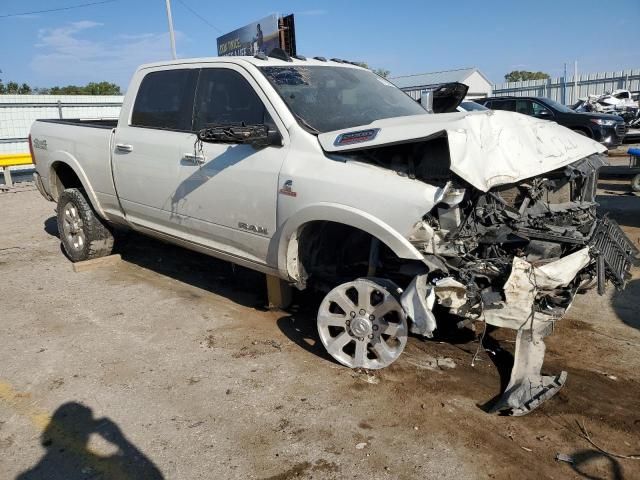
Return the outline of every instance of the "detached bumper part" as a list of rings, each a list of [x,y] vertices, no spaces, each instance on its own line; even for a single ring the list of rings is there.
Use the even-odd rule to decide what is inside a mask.
[[[552,332],[553,322],[546,322],[534,321],[530,328],[523,328],[518,331],[515,350],[514,363],[509,383],[505,391],[496,404],[492,407],[491,412],[518,416],[526,415],[556,394],[565,384],[568,372],[564,371],[557,375],[540,375],[546,349],[543,338]]]
[[[410,332],[416,334],[431,338],[433,337],[433,331],[437,328],[435,316],[432,311],[435,301],[435,293],[433,287],[427,284],[427,275],[419,275],[413,278],[411,283],[403,293],[400,298],[400,303],[407,316],[411,321]]]
[[[631,276],[630,271],[632,264],[636,266],[640,263],[638,259],[639,252],[633,243],[629,240],[616,222],[605,216],[599,219],[590,242],[591,251],[597,261],[598,292],[602,295],[604,292],[606,280],[610,280],[617,290],[623,290]]]

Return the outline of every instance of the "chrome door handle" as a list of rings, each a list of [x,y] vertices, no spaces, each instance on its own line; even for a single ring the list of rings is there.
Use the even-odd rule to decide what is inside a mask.
[[[201,165],[205,163],[205,157],[201,155],[197,155],[192,153],[187,153],[183,154],[183,159],[189,161],[194,164],[197,165]]]
[[[133,150],[133,145],[123,144],[118,143],[120,144],[116,144],[116,150],[120,151],[121,152],[132,152]]]

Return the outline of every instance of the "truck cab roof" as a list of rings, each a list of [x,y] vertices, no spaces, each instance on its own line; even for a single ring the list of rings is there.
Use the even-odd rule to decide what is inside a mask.
[[[207,57],[178,59],[170,61],[155,62],[141,65],[139,70],[152,68],[207,63],[222,63],[242,65],[250,64],[257,67],[272,66],[329,66],[339,68],[354,68],[364,70],[364,68],[353,63],[342,60],[332,59],[323,59],[323,57],[318,57],[302,59],[298,57],[290,57],[290,61],[284,60],[278,58],[266,56],[261,58],[254,56],[225,56],[221,57]]]

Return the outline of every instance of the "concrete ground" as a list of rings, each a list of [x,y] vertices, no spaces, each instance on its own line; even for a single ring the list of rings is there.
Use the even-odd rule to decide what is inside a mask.
[[[121,247],[122,263],[76,274],[60,248],[53,209],[29,184],[0,196],[0,479],[46,479],[142,478],[191,479],[397,479],[503,479],[640,478],[640,461],[605,455],[581,436],[576,422],[584,423],[597,446],[619,455],[640,454],[640,275],[637,270],[625,293],[581,296],[547,342],[546,371],[569,371],[566,387],[554,398],[527,417],[513,418],[486,414],[481,407],[498,394],[507,372],[513,337],[497,329],[486,338],[490,352],[480,351],[474,367],[470,365],[479,345],[474,335],[455,335],[444,341],[411,338],[401,358],[389,368],[374,372],[353,371],[336,364],[325,353],[316,335],[314,313],[320,300],[309,294],[297,294],[296,303],[288,312],[264,311],[264,278],[220,261],[134,235]],[[602,180],[600,202],[636,242],[640,244],[640,198],[627,194],[627,180]],[[558,453],[570,456],[574,464],[554,460]]]

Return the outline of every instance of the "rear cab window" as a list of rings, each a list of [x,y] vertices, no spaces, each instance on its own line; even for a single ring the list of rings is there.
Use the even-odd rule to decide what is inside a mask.
[[[491,108],[494,110],[498,110],[515,111],[516,107],[516,103],[515,100],[493,100],[491,104]]]
[[[148,73],[143,79],[138,91],[131,118],[131,126],[180,131],[192,131],[193,99],[199,71],[198,69],[175,69]]]

